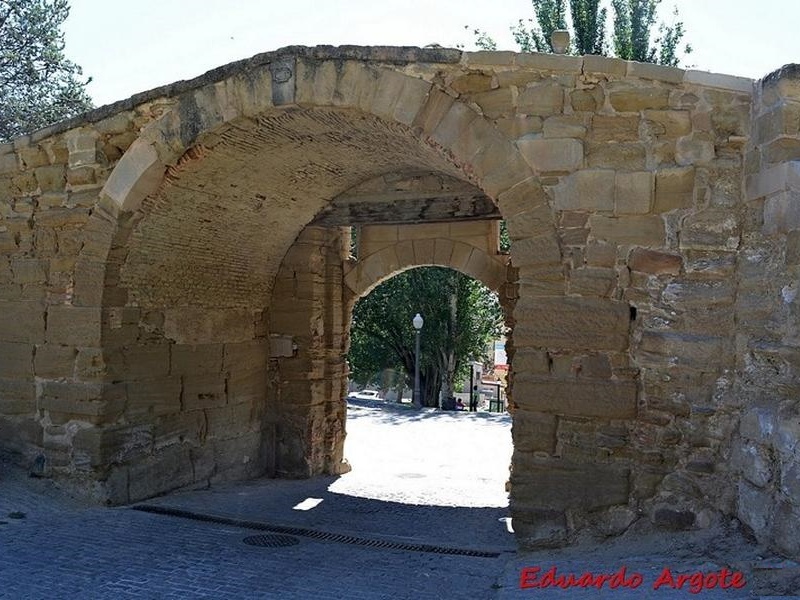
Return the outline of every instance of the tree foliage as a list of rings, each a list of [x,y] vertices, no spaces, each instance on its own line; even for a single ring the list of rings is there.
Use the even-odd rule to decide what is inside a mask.
[[[66,59],[64,52],[64,35],[61,28],[69,13],[68,0],[0,0],[0,140],[7,140],[92,108],[91,101],[85,90],[88,81],[81,79],[82,72],[80,67]]]
[[[575,51],[579,54],[596,54],[601,55],[606,53],[606,33],[605,29],[607,17],[606,9],[600,7],[600,0],[570,0],[570,8],[574,33],[573,40]]]
[[[516,26],[512,27],[512,34],[522,52],[553,52],[551,41],[551,34],[558,29],[566,29],[566,5],[564,0],[531,0],[538,26],[528,28],[521,18]]]
[[[610,48],[607,39],[606,24],[608,20],[608,8],[601,5],[601,0],[570,0],[568,7],[565,0],[531,0],[534,16],[526,22],[521,20],[511,28],[512,34],[521,52],[552,52],[551,35],[555,29],[568,29],[567,20],[571,23],[572,32],[570,53],[582,55],[588,54],[607,55],[613,54],[623,59],[677,66],[680,60],[679,52],[691,53],[691,46],[680,47],[685,31],[683,23],[677,20],[678,12],[674,11],[675,20],[671,26],[661,22],[654,37],[656,13],[661,0],[610,0],[613,17],[612,43]],[[479,48],[487,50],[496,49],[496,43],[486,32],[475,29],[475,43]]]
[[[395,369],[405,372],[407,385],[413,385],[414,370],[415,336],[412,320],[417,312],[425,318],[421,334],[420,374],[423,404],[436,407],[440,389],[446,397],[450,395],[455,381],[466,375],[470,360],[484,361],[487,344],[503,332],[502,314],[497,297],[480,283],[454,270],[438,267],[420,267],[403,272],[378,286],[367,296],[359,300],[354,309],[351,330],[351,344],[348,358],[353,380],[364,385],[375,382],[385,369]]]

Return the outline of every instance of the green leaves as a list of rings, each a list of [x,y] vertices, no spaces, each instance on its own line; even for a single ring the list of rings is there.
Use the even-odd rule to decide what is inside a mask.
[[[85,88],[88,80],[81,80],[82,69],[64,57],[64,36],[60,28],[70,12],[67,0],[0,0],[0,141],[7,140],[80,113],[93,107]]]
[[[605,26],[607,15],[606,9],[600,9],[600,0],[570,0],[570,8],[574,32],[574,38],[573,43],[578,54],[605,54]]]
[[[380,285],[355,305],[351,330],[351,345],[348,357],[352,379],[362,384],[374,382],[384,369],[402,369],[413,380],[415,332],[411,321],[418,311],[425,319],[421,334],[421,376],[426,382],[426,404],[434,406],[439,382],[465,371],[470,360],[483,360],[488,342],[500,335],[503,330],[502,315],[496,295],[476,281],[454,270],[437,267],[422,267],[403,272]]]
[[[558,29],[566,29],[566,6],[564,0],[531,0],[537,25],[528,29],[523,21],[519,20],[518,24],[511,29],[515,42],[519,45],[522,52],[554,52],[550,41],[552,32]]]
[[[653,39],[653,29],[656,23],[657,9],[662,0],[609,0],[613,16],[610,49],[607,39],[606,25],[608,20],[607,0],[569,0],[569,18],[572,28],[571,53],[582,55],[588,54],[607,55],[613,54],[622,59],[676,66],[680,63],[679,52],[691,53],[691,46],[680,47],[685,33],[683,23],[677,20],[678,12],[674,10],[675,20],[671,26],[661,23],[658,27],[658,36]],[[567,29],[567,12],[564,0],[531,0],[534,15],[534,19],[520,20],[511,29],[511,33],[521,52],[552,52],[551,35],[555,29]],[[496,44],[485,32],[475,29],[476,43],[482,49],[496,49]]]

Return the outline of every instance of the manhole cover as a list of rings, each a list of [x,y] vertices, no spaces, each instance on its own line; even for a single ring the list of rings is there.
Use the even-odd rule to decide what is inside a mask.
[[[295,545],[299,543],[299,540],[295,537],[287,535],[275,534],[264,534],[260,535],[249,536],[243,539],[245,544],[262,547],[285,547]]]

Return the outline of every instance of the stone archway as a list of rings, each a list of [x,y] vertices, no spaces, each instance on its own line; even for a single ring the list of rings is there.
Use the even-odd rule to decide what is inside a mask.
[[[279,265],[293,261],[290,247],[303,228],[323,212],[330,198],[384,173],[435,169],[449,177],[475,182],[495,194],[533,176],[514,145],[483,119],[425,81],[355,60],[334,71],[314,57],[294,57],[269,64],[271,99],[252,87],[252,76],[206,86],[184,95],[133,144],[109,177],[97,208],[116,215],[105,276],[103,311],[123,321],[123,326],[107,318],[101,342],[108,375],[103,393],[126,396],[121,416],[127,427],[99,428],[98,437],[124,438],[141,427],[147,432],[120,462],[112,458],[105,481],[120,477],[134,484],[114,489],[114,501],[123,501],[199,480],[248,477],[263,472],[294,476],[338,471],[341,442],[326,442],[340,419],[334,414],[311,415],[302,392],[310,373],[320,373],[308,398],[341,398],[340,354],[329,341],[339,339],[334,291],[321,286],[311,264],[308,279],[293,278],[291,292],[268,305],[265,298],[283,288]],[[270,397],[269,362],[286,351],[302,359],[299,379],[278,387],[289,393]],[[318,316],[300,290],[306,288],[311,296],[321,292],[328,303]],[[271,402],[286,405],[276,422]],[[478,269],[483,256],[476,252],[468,269]],[[556,244],[553,223],[541,223]],[[317,97],[332,84],[331,98]],[[282,338],[292,331],[290,351]],[[95,219],[109,223],[99,209]],[[291,72],[291,86],[281,79]],[[349,151],[329,155],[340,147]],[[281,300],[292,298],[284,310]]]
[[[508,296],[508,254],[499,254],[497,222],[489,219],[428,224],[362,225],[359,234],[359,259],[350,256],[348,228],[307,226],[288,251],[278,272],[271,302],[269,396],[273,409],[269,417],[274,427],[275,451],[269,471],[282,476],[305,476],[322,473],[338,473],[349,467],[343,462],[345,433],[345,399],[348,374],[345,359],[349,345],[349,330],[354,302],[381,282],[408,268],[431,265],[453,268],[475,278],[497,293],[507,316],[513,309],[513,297]],[[380,212],[374,205],[370,212],[373,219],[382,220]]]
[[[498,207],[512,238],[509,296],[513,300],[514,520],[523,543],[557,543],[584,524],[618,533],[642,512],[667,523],[707,523],[711,511],[736,512],[725,457],[737,415],[731,373],[745,358],[735,353],[736,258],[744,226],[741,164],[748,156],[752,200],[771,227],[756,235],[781,236],[794,227],[786,198],[793,181],[780,167],[792,158],[793,146],[761,122],[750,152],[752,81],[593,57],[468,53],[439,49],[287,48],[161,90],[0,149],[4,190],[1,276],[7,279],[0,332],[6,355],[0,376],[10,398],[2,422],[15,451],[45,456],[52,472],[91,487],[102,500],[124,502],[200,481],[250,477],[266,471],[277,450],[268,394],[270,355],[299,352],[312,341],[321,352],[299,356],[326,398],[334,395],[346,276],[341,236],[325,212],[347,191],[389,173],[435,172],[474,186]],[[290,428],[304,458],[297,473],[336,472],[336,452],[322,442],[336,414],[308,420],[302,409]],[[397,247],[356,266],[355,289],[366,289],[378,268],[391,267]],[[271,335],[279,322],[303,332],[297,344]],[[778,78],[761,102],[780,102],[788,93]],[[305,235],[315,239],[312,253],[292,252]],[[296,299],[283,309],[270,301],[277,295]],[[755,152],[774,170],[762,176]],[[342,281],[338,297],[325,281]],[[294,263],[292,278],[278,273]]]

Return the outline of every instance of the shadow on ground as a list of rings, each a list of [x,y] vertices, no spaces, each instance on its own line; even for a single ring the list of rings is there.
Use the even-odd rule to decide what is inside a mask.
[[[272,525],[301,527],[334,533],[397,541],[412,542],[485,551],[512,551],[516,548],[513,536],[507,529],[508,508],[480,508],[413,505],[351,496],[327,491],[338,478],[332,477],[319,477],[308,480],[293,481],[283,480],[259,480],[227,486],[218,486],[213,489],[179,493],[148,501],[142,504],[179,509],[199,514],[233,518]],[[293,508],[309,498],[322,501],[309,510],[297,510]]]

